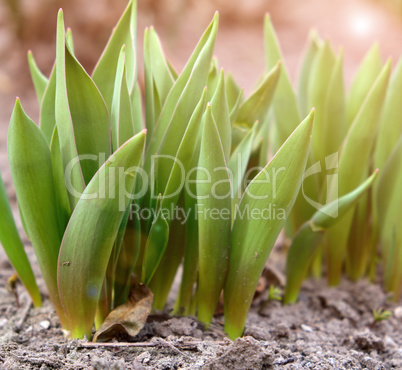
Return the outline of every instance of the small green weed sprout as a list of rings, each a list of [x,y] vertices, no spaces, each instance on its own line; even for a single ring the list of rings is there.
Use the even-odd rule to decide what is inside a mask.
[[[378,309],[374,309],[372,313],[373,313],[373,318],[375,323],[382,321],[387,320],[391,317],[392,317],[392,313],[390,311],[380,308]]]
[[[282,290],[279,288],[273,285],[272,284],[269,288],[268,296],[268,300],[282,301]]]

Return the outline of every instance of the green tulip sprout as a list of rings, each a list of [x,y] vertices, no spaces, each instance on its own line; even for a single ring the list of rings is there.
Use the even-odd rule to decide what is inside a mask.
[[[65,29],[63,11],[58,13],[55,64],[49,76],[43,75],[30,51],[28,61],[40,109],[39,126],[25,114],[19,99],[15,103],[8,134],[8,155],[22,220],[36,255],[49,295],[63,328],[74,338],[88,338],[122,307],[131,304],[133,291],[145,285],[152,293],[154,310],[164,309],[174,279],[181,265],[181,280],[173,311],[177,315],[195,315],[208,329],[223,293],[225,331],[232,340],[241,336],[259,279],[280,232],[285,227],[292,241],[286,268],[287,278],[284,303],[295,303],[303,281],[311,272],[320,276],[323,255],[326,259],[329,284],[338,284],[345,268],[350,279],[357,280],[369,273],[380,242],[386,267],[386,287],[398,298],[402,287],[402,252],[399,210],[401,206],[401,116],[395,113],[401,102],[402,63],[392,74],[390,61],[383,66],[376,45],[363,62],[348,94],[343,83],[343,51],[336,53],[328,42],[311,33],[301,72],[297,95],[291,83],[269,15],[265,19],[266,72],[249,96],[245,96],[231,74],[220,68],[218,60],[213,58],[219,20],[216,12],[181,72],[176,71],[167,58],[155,28],[147,28],[144,33],[144,90],[137,80],[137,1],[129,1],[92,74],[86,71],[75,56],[72,31]],[[0,241],[36,307],[41,304],[41,298],[28,260],[14,222],[2,180],[0,186]],[[321,161],[332,173],[321,171]]]

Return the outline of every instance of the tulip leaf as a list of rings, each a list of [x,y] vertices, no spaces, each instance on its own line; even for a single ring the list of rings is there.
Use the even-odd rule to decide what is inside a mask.
[[[167,181],[166,186],[158,188],[158,191],[163,192],[162,205],[162,209],[169,209],[172,205],[174,206],[178,201],[185,181],[184,176],[195,166],[191,167],[193,156],[199,152],[199,136],[202,119],[206,104],[206,87],[192,115],[177,152]],[[162,170],[171,169],[167,165],[159,169]],[[163,178],[161,174],[158,177]],[[160,181],[158,186],[161,186]]]
[[[324,145],[324,134],[326,130],[327,122],[324,121],[325,111],[325,104],[329,91],[328,87],[335,63],[335,55],[328,41],[325,41],[323,46],[319,50],[315,59],[314,64],[310,73],[310,78],[308,88],[308,100],[310,105],[316,108],[315,122],[312,140],[312,156],[314,161],[322,160],[325,158],[327,149]]]
[[[236,118],[236,123],[241,124],[246,124],[250,129],[257,120],[263,122],[266,118],[270,105],[275,93],[277,85],[280,80],[282,67],[280,63],[277,63],[272,69],[264,78],[260,85],[256,89],[249,98],[244,101],[240,106]]]
[[[55,125],[56,125],[55,103],[56,95],[56,69],[54,65],[50,77],[43,96],[40,108],[40,122],[39,126],[44,134],[49,145],[51,141]]]
[[[385,284],[386,290],[393,293],[393,299],[396,303],[399,300],[402,290],[402,224],[400,214],[402,204],[402,194],[400,190],[402,187],[402,138],[401,136],[396,146],[385,166],[378,185],[376,196],[379,217],[378,218],[380,225],[380,236],[384,258],[386,262],[385,277]]]
[[[116,151],[120,146],[134,135],[134,130],[132,114],[131,103],[127,84],[125,62],[125,46],[123,46],[120,54],[116,71],[115,85],[113,95],[111,110],[111,123],[112,141],[113,151]]]
[[[383,244],[382,249],[385,256],[388,256],[390,248],[394,226],[400,212],[400,205],[397,200],[401,189],[398,185],[401,181],[402,175],[402,137],[400,137],[397,145],[391,154],[382,171],[375,194],[376,203],[378,208],[378,220]]]
[[[149,36],[150,59],[153,79],[160,98],[161,104],[163,105],[174,83],[175,79],[171,72],[158,36],[154,28],[150,27]]]
[[[316,31],[311,31],[309,35],[308,44],[303,58],[298,84],[298,88],[299,104],[300,110],[302,115],[307,115],[309,111],[312,107],[308,97],[309,83],[311,76],[314,72],[314,68],[316,65],[315,60],[320,49],[321,45],[321,41],[317,35]]]
[[[273,246],[296,199],[301,183],[306,164],[309,151],[314,118],[314,109],[286,141],[273,158],[251,182],[245,191],[236,212],[231,237],[230,264],[228,276],[224,290],[225,330],[231,339],[242,335],[247,316],[258,281]]]
[[[63,235],[68,222],[71,215],[71,210],[67,191],[65,183],[62,159],[61,154],[60,143],[56,125],[55,127],[50,145],[50,150],[52,163],[53,179],[54,187],[55,189],[56,201],[58,205],[58,212],[60,235]]]
[[[17,98],[10,123],[8,138],[8,154],[11,172],[16,190],[18,200],[24,219],[24,223],[26,227],[36,255],[38,263],[47,286],[51,300],[55,307],[63,327],[67,327],[57,288],[57,261],[61,240],[60,227],[58,223],[58,213],[56,196],[53,181],[52,162],[49,147],[42,132],[25,113],[19,100]]]
[[[374,167],[382,170],[386,164],[393,150],[396,146],[398,140],[402,134],[402,122],[400,113],[401,109],[402,73],[402,58],[401,58],[393,73],[392,77],[389,84],[387,95],[384,105],[381,117],[379,130],[374,153]],[[373,229],[371,237],[373,246],[377,244],[379,235],[379,230],[380,222],[378,214],[378,204],[376,200],[378,183],[378,181],[373,187],[372,198],[372,207]]]
[[[298,231],[293,240],[287,256],[286,267],[286,274],[287,280],[284,298],[284,304],[295,303],[297,299],[301,285],[315,256],[316,251],[325,235],[325,231],[339,221],[348,210],[355,205],[360,198],[371,186],[378,175],[378,170],[357,188],[351,192],[328,204],[314,214],[310,221],[306,222]]]
[[[217,86],[221,75],[220,76],[218,61],[216,57],[213,57],[212,59],[210,68],[207,81],[208,92],[207,97],[208,101],[210,101],[216,91]]]
[[[142,108],[142,103],[141,90],[138,81],[137,81],[136,85],[135,85],[133,93],[131,95],[131,102],[134,130],[135,135],[144,129],[143,119]]]
[[[58,285],[65,313],[68,319],[72,336],[76,338],[90,337],[97,306],[107,267],[122,219],[130,202],[128,195],[132,193],[134,187],[136,166],[140,164],[145,138],[145,130],[132,138],[116,151],[104,164],[89,183],[77,204],[66,230],[61,245],[58,262]]]
[[[144,69],[145,91],[146,98],[145,100],[146,118],[147,126],[151,133],[159,117],[160,111],[175,80],[174,76],[172,74],[162,48],[160,41],[156,32],[152,26],[150,29],[146,29],[144,33]]]
[[[163,213],[159,210],[155,220],[152,224],[147,240],[145,248],[145,254],[143,266],[142,271],[142,280],[146,286],[148,285],[152,278],[162,258],[166,248],[169,236],[169,226],[163,215]]]
[[[225,84],[226,88],[226,93],[228,104],[229,110],[232,117],[232,113],[233,111],[233,115],[237,114],[237,109],[240,105],[242,102],[242,89],[239,87],[234,79],[233,75],[230,72],[226,74]]]
[[[99,89],[106,103],[108,110],[111,110],[116,72],[119,54],[123,45],[127,46],[125,55],[126,61],[126,66],[127,84],[130,96],[134,90],[137,79],[137,66],[136,47],[135,43],[136,37],[137,0],[130,0],[123,14],[119,20],[93,72],[92,77]]]
[[[207,80],[208,73],[216,38],[218,23],[218,14],[216,13],[213,20],[205,32],[192,55],[171,89],[169,94],[163,107],[158,121],[155,127],[148,146],[145,162],[145,171],[148,173],[150,169],[152,157],[155,153],[161,154],[176,153],[191,116],[201,96]]]
[[[333,197],[345,195],[359,185],[366,176],[370,157],[376,136],[382,106],[385,99],[391,68],[391,63],[389,60],[380,74],[352,125],[345,139],[341,153],[339,165],[337,181],[331,184],[332,192]],[[353,219],[353,213],[354,209],[352,207],[343,218],[328,231],[328,241],[327,252],[329,264],[328,265],[328,278],[331,285],[339,284],[341,276],[342,265],[346,255],[347,242]],[[357,256],[358,252],[353,254]]]
[[[335,61],[332,71],[328,86],[328,91],[323,108],[324,112],[323,118],[324,124],[322,135],[323,144],[322,145],[321,153],[323,153],[324,158],[338,151],[341,144],[345,137],[347,129],[346,120],[346,103],[343,70],[343,50],[341,50]]]
[[[168,244],[155,273],[149,285],[150,289],[154,295],[154,303],[153,305],[154,309],[161,310],[164,308],[167,298],[185,251],[184,238],[184,223],[183,225],[179,219],[173,219],[169,228],[169,237]]]
[[[229,261],[230,232],[231,224],[231,187],[229,175],[225,160],[225,155],[217,126],[212,112],[213,108],[208,103],[203,122],[203,129],[198,167],[196,188],[197,192],[197,207],[199,234],[199,265],[198,288],[198,318],[208,326],[211,321],[225,282]]]
[[[122,304],[126,301],[130,291],[131,277],[133,271],[139,254],[141,237],[140,222],[139,216],[134,207],[139,206],[133,202],[128,209],[128,219],[125,225],[123,240],[123,242],[116,262],[114,288],[114,305],[117,306]],[[124,218],[119,231],[123,228]]]
[[[256,123],[253,127],[246,135],[233,152],[228,163],[229,173],[231,176],[231,182],[232,186],[233,198],[237,198],[241,196],[242,184],[247,168],[251,154],[253,142],[256,135],[258,124]]]
[[[1,174],[0,175],[0,214],[2,215],[2,219],[0,223],[0,242],[4,249],[12,265],[16,271],[21,281],[26,288],[32,300],[35,307],[40,307],[42,304],[42,300],[30,263],[26,254],[16,226],[8,199],[5,186]]]
[[[66,41],[72,54],[74,55],[74,43],[73,36],[71,28],[67,28],[66,35]]]
[[[225,160],[228,161],[230,156],[231,150],[231,127],[230,116],[226,93],[225,80],[225,76],[223,68],[220,73],[216,89],[213,96],[211,101],[212,113],[216,123],[219,133],[225,155]]]
[[[402,59],[401,57],[394,71],[390,81],[386,99],[383,108],[378,136],[375,150],[374,161],[374,166],[381,169],[386,162],[395,146],[402,133],[402,124],[401,115],[402,109],[401,105],[402,77]]]
[[[356,75],[353,79],[349,94],[347,108],[347,123],[349,127],[354,120],[358,113],[368,94],[378,77],[382,68],[382,63],[379,48],[379,44],[375,43],[367,53],[360,65]]]
[[[273,106],[278,133],[276,147],[273,149],[276,151],[295,129],[300,121],[300,116],[295,93],[292,86],[288,73],[284,65],[283,65],[273,100]],[[278,40],[269,15],[266,15],[264,23],[264,32],[265,48],[266,64],[267,70],[271,69],[277,64],[279,60],[284,61],[280,48]]]
[[[185,246],[182,277],[180,288],[176,300],[172,315],[196,315],[195,311],[191,310],[192,303],[195,299],[194,288],[197,279],[198,271],[198,263],[199,259],[198,248],[198,221],[195,216],[197,204],[195,197],[191,196],[187,193],[185,193],[185,206],[184,210],[189,217],[185,223]],[[194,188],[191,190],[196,194],[195,186],[196,188],[195,182],[188,185]],[[195,172],[192,174],[196,176]]]
[[[104,101],[96,85],[71,53],[65,41],[65,35],[63,13],[59,10],[57,36],[56,77],[56,122],[59,135],[63,166],[67,176],[71,176],[71,185],[67,179],[71,209],[74,208],[84,187],[92,178],[100,166],[110,155],[111,148],[110,141],[110,128],[108,112]]]
[[[42,100],[46,87],[48,83],[48,80],[44,74],[42,73],[38,67],[31,51],[28,51],[28,62],[32,80],[33,82],[36,94],[39,104],[41,104]]]

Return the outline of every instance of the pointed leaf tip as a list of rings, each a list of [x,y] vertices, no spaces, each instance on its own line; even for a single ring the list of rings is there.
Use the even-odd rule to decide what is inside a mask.
[[[60,8],[58,12],[57,21],[58,27],[56,28],[60,28],[59,27],[63,29],[63,33],[64,31],[64,21],[63,10]]]

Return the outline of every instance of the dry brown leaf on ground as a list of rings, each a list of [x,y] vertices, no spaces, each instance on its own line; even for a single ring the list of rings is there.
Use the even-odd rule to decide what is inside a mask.
[[[106,319],[96,332],[93,338],[93,342],[104,342],[123,335],[133,337],[142,329],[152,309],[153,295],[151,291],[143,284],[139,284],[131,290],[129,301],[110,312]]]

